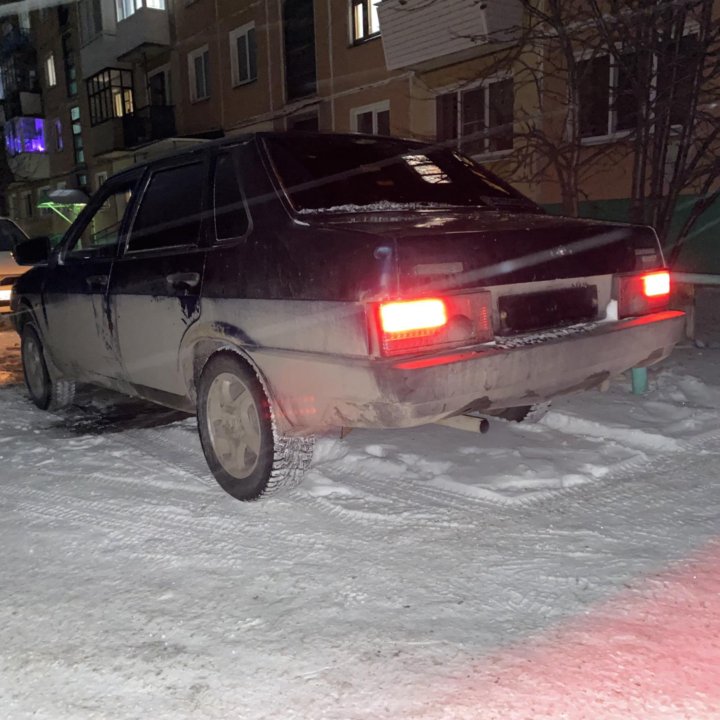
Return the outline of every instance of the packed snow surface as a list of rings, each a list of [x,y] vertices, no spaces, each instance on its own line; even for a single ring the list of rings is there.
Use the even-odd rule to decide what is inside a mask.
[[[650,391],[642,397],[631,395],[628,378],[619,379],[605,395],[595,391],[557,401],[537,424],[492,421],[487,436],[434,426],[405,431],[354,431],[345,438],[321,438],[306,482],[290,493],[255,503],[241,504],[220,491],[206,469],[193,418],[100,392],[82,391],[74,407],[52,415],[33,408],[21,383],[15,335],[0,332],[0,507],[0,717],[10,720],[189,718],[267,720],[472,720],[720,718],[720,350],[714,342],[688,343],[650,373]]]

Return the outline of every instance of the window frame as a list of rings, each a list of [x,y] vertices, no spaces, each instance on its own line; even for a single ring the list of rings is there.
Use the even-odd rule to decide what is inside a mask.
[[[381,31],[377,8],[381,0],[349,0],[349,37],[351,45],[357,45],[362,44],[372,39],[380,37]],[[373,31],[373,18],[377,18],[377,29]],[[362,18],[358,18],[358,12],[359,8],[362,12]],[[362,27],[358,29],[358,21],[362,22]]]
[[[513,105],[512,110],[513,126],[515,115],[514,100],[515,94],[513,73],[506,72],[494,74],[477,82],[459,87],[449,88],[438,92],[435,97],[436,105],[436,138],[438,137],[437,116],[437,104],[440,97],[454,94],[456,105],[455,134],[454,138],[446,138],[441,141],[449,143],[453,139],[453,145],[458,151],[470,156],[486,159],[502,158],[514,152],[514,128],[512,147],[499,150],[493,150],[489,149],[492,138],[490,131],[496,126],[490,126],[490,86],[509,80],[513,81]],[[483,120],[487,135],[482,138],[483,148],[480,152],[469,153],[462,148],[463,141],[466,137],[463,133],[463,95],[482,89],[483,95]]]
[[[91,128],[110,120],[134,114],[135,104],[133,74],[131,70],[112,67],[107,67],[91,76],[86,81],[86,90]],[[120,104],[116,104],[119,98]]]
[[[69,261],[74,263],[79,262],[105,261],[118,258],[127,239],[129,223],[136,209],[138,184],[141,174],[135,173],[127,177],[119,178],[106,185],[101,193],[95,194],[86,208],[63,242],[60,252],[60,262],[64,264]],[[95,219],[98,213],[105,211],[109,208],[109,201],[112,196],[128,191],[132,193],[119,221],[116,241],[92,248],[86,248],[74,249],[87,228]],[[114,252],[107,249],[114,247]]]
[[[122,249],[122,256],[138,257],[147,255],[173,253],[186,251],[202,247],[206,245],[207,210],[210,181],[208,155],[198,157],[193,155],[174,161],[147,168],[145,173],[138,185],[131,216],[129,218]],[[131,248],[131,241],[139,213],[147,196],[149,188],[153,179],[157,174],[196,164],[201,165],[203,176],[205,180],[202,185],[203,189],[200,201],[199,224],[197,239],[193,242],[136,249]]]
[[[115,13],[117,22],[121,22],[131,17],[137,12],[144,9],[165,12],[167,9],[167,4],[165,0],[115,0]],[[160,5],[160,7],[155,7],[155,5]]]
[[[232,87],[239,87],[257,81],[258,72],[257,57],[257,34],[254,20],[238,27],[229,33],[229,43],[231,63],[231,77]],[[245,36],[246,50],[246,64],[248,71],[248,76],[245,78],[240,78],[240,63],[239,50],[237,44],[238,38]],[[250,35],[251,31],[253,36],[254,59],[251,59],[250,46]],[[251,73],[254,65],[254,75]]]
[[[44,59],[44,71],[46,86],[50,88],[57,86],[57,76],[54,53],[50,52]]]
[[[236,178],[246,220],[245,231],[240,235],[222,238],[218,236],[216,204],[216,178],[218,163],[224,157],[229,157],[236,172],[240,162],[238,155],[241,146],[230,146],[218,150],[213,157],[211,177],[211,190],[208,205],[211,209],[212,219],[212,234],[210,240],[212,245],[225,245],[244,240],[251,232],[253,228],[252,217],[241,178]]]
[[[205,101],[210,98],[210,74],[209,51],[209,44],[205,44],[189,52],[187,56],[188,66],[188,76],[190,103],[196,103]],[[207,56],[207,61],[202,61],[203,70],[205,77],[204,81],[206,94],[202,96],[197,95],[198,88],[196,71],[195,66],[195,59]]]
[[[350,113],[350,121],[351,131],[359,133],[358,124],[360,116],[368,113],[372,113],[372,134],[378,135],[378,115],[384,112],[388,112],[388,136],[390,133],[390,99],[369,104],[362,106],[351,108]]]

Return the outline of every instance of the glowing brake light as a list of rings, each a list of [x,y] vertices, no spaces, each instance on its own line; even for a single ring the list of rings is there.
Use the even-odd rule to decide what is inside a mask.
[[[373,321],[370,334],[375,348],[383,356],[405,355],[430,352],[492,341],[494,337],[491,294],[485,290],[472,293],[451,295],[441,298],[418,298],[410,300],[396,300],[383,302],[376,305],[371,316]]]
[[[447,314],[445,304],[441,299],[421,299],[419,300],[383,303],[380,307],[381,325],[383,332],[393,334],[435,330],[447,324]]]
[[[649,298],[665,295],[669,295],[670,289],[670,279],[669,272],[664,271],[644,275],[642,279],[644,295]]]
[[[668,271],[655,271],[646,273],[617,274],[614,279],[614,296],[618,302],[618,314],[619,318],[639,316],[662,311],[668,308],[670,293],[670,276]]]

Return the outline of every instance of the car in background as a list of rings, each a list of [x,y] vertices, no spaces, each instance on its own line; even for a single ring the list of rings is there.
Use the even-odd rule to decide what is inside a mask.
[[[106,181],[55,248],[43,237],[19,245],[18,260],[37,265],[19,279],[12,294],[13,322],[22,339],[22,362],[30,398],[43,410],[71,402],[75,382],[93,383],[197,414],[200,439],[209,467],[222,488],[238,499],[249,500],[298,481],[310,461],[315,434],[355,427],[390,428],[411,427],[469,414],[521,416],[528,408],[562,394],[595,388],[633,367],[652,365],[668,355],[684,332],[684,313],[668,310],[669,278],[658,239],[652,228],[551,216],[482,166],[450,149],[400,139],[368,135],[264,132],[211,143],[128,169]]]
[[[5,217],[0,217],[0,312],[7,312],[10,308],[11,287],[17,278],[28,269],[20,266],[15,262],[14,252],[18,243],[27,239],[27,236],[15,222]]]

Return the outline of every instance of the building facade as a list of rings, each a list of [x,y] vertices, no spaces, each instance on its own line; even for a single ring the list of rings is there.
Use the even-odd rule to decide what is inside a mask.
[[[529,126],[562,136],[565,130],[564,88],[553,92],[553,77],[535,80],[542,61],[532,52],[523,56],[509,52],[526,20],[522,1],[482,2],[467,0],[81,0],[12,19],[1,48],[5,140],[13,181],[5,190],[5,207],[30,233],[61,233],[64,221],[50,210],[36,207],[47,188],[66,187],[92,192],[111,174],[143,159],[208,139],[257,130],[312,129],[393,134],[454,146],[507,177],[539,203],[559,206],[563,200],[563,184],[549,162],[545,172],[536,171],[545,161],[542,147],[529,146]],[[612,103],[623,79],[608,59],[587,60],[588,81],[581,130],[586,135],[577,162],[591,167],[580,193],[602,207],[595,214],[623,217],[612,205],[628,197],[631,172],[622,145],[625,118]]]

